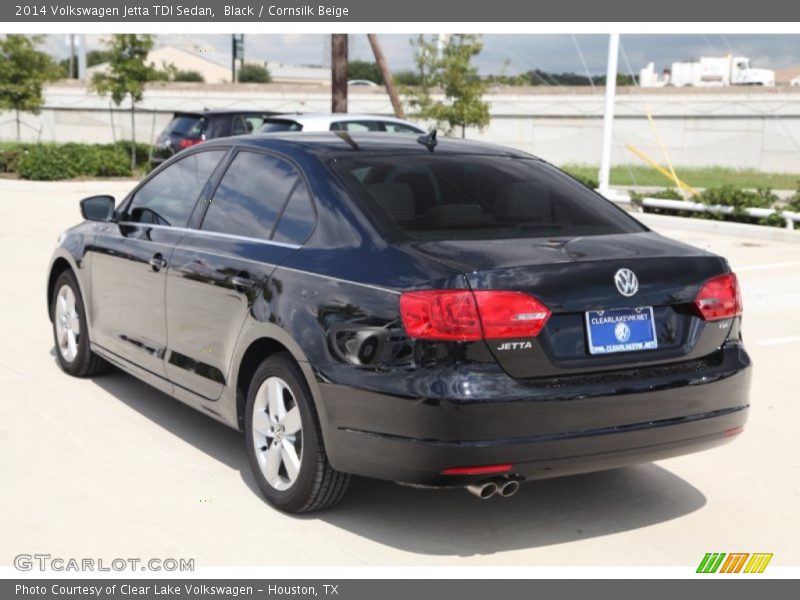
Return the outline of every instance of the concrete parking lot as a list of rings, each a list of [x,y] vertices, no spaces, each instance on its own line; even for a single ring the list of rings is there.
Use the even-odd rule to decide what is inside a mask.
[[[40,552],[69,557],[193,557],[198,567],[233,565],[696,565],[706,552],[773,552],[773,565],[800,565],[800,468],[800,410],[796,369],[800,369],[800,244],[692,230],[672,220],[649,220],[652,226],[675,238],[727,255],[743,286],[745,339],[755,364],[750,420],[744,434],[732,444],[699,454],[609,472],[526,484],[515,497],[482,502],[462,491],[427,492],[378,481],[356,480],[343,504],[327,512],[301,517],[285,516],[264,504],[250,475],[240,435],[120,372],[88,381],[69,378],[57,369],[45,301],[46,266],[58,233],[79,220],[78,198],[108,189],[120,199],[131,182],[39,184],[0,180],[0,292],[2,296],[0,363],[0,466],[5,489],[0,501],[0,566],[10,565],[14,554]]]

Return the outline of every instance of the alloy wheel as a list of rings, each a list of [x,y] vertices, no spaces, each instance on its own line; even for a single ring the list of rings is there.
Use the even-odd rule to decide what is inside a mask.
[[[267,378],[258,389],[253,406],[252,425],[252,433],[256,457],[261,471],[269,485],[279,491],[285,491],[295,483],[299,474],[302,457],[302,427],[300,411],[294,396],[288,384],[281,378],[273,376]]]
[[[71,363],[77,358],[81,329],[80,317],[77,311],[75,294],[69,285],[63,285],[59,290],[56,298],[55,315],[56,338],[59,352],[64,360]]]

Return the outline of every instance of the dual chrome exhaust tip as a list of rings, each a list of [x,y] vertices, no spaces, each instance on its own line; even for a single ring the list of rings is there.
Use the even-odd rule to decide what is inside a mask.
[[[520,487],[520,480],[516,478],[506,477],[494,477],[489,479],[485,479],[466,486],[466,491],[483,500],[487,500],[496,495],[507,498],[516,494]]]

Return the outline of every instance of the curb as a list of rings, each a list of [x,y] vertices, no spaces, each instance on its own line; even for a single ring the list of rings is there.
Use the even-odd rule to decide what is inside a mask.
[[[125,194],[138,184],[139,180],[98,180],[60,181],[33,181],[17,179],[0,179],[0,192],[7,193],[40,194],[84,194],[88,195],[99,194]]]
[[[792,231],[784,229],[758,225],[735,223],[675,216],[636,212],[630,214],[647,226],[655,230],[662,228],[672,228],[738,237],[744,237],[775,242],[800,243],[800,231]]]

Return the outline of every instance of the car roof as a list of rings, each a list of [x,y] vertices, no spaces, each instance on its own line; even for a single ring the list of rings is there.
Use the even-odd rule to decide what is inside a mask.
[[[393,116],[383,115],[351,113],[337,113],[309,112],[307,113],[292,113],[276,114],[270,115],[269,120],[291,120],[301,124],[309,124],[313,122],[328,124],[344,120],[377,121],[400,123],[406,123],[419,128],[420,126],[408,121]]]
[[[417,141],[418,136],[379,132],[359,132],[324,131],[320,132],[290,132],[254,134],[215,139],[204,143],[203,147],[211,147],[216,145],[250,147],[271,150],[289,155],[302,154],[310,154],[322,157],[347,155],[351,156],[355,153],[392,155],[393,154],[426,154],[430,152],[425,145]],[[529,154],[510,148],[478,141],[443,137],[439,137],[433,154],[476,154],[528,158],[536,158]]]
[[[218,116],[241,114],[270,115],[271,117],[274,113],[272,111],[252,109],[203,109],[205,110],[193,111],[175,111],[173,116],[194,116],[199,117],[220,115]]]

